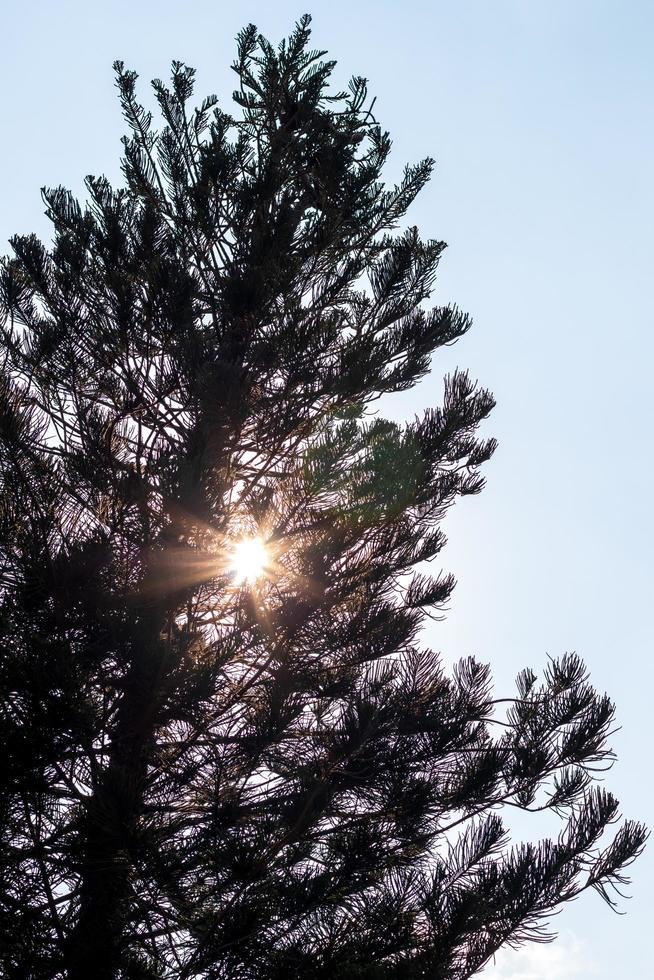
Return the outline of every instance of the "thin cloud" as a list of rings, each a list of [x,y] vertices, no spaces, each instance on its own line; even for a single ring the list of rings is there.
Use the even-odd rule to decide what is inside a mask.
[[[582,943],[571,933],[563,933],[553,944],[530,944],[518,950],[504,949],[497,955],[495,963],[488,966],[483,972],[483,980],[580,980],[595,975],[594,965]]]

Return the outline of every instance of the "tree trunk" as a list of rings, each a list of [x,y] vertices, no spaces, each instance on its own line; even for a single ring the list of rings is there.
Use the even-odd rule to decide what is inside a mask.
[[[131,847],[141,814],[149,758],[155,730],[161,684],[166,672],[167,647],[161,640],[160,625],[151,623],[151,632],[129,670],[112,740],[109,761],[88,802],[80,842],[80,866],[81,882],[79,915],[71,936],[67,959],[69,980],[114,980],[122,960],[124,930],[130,905]]]

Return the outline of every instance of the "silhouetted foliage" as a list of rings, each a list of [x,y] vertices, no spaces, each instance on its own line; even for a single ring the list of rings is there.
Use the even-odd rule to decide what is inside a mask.
[[[309,48],[308,16],[276,50],[250,26],[239,34],[234,116],[212,96],[191,110],[194,70],[174,62],[171,85],[152,83],[165,125],[158,133],[135,95],[136,74],[116,62],[117,83],[130,134],[124,141],[124,188],[88,176],[85,206],[61,188],[42,191],[54,232],[50,247],[33,236],[15,236],[1,276],[3,374],[0,389],[2,635],[0,739],[6,764],[2,784],[0,967],[6,978],[257,978],[464,979],[478,972],[501,945],[543,938],[546,916],[588,887],[609,900],[646,838],[643,826],[628,822],[600,849],[600,836],[617,817],[617,802],[592,776],[608,759],[614,705],[589,685],[584,667],[574,654],[549,663],[540,682],[526,669],[508,706],[493,701],[487,667],[468,658],[447,677],[437,655],[419,645],[420,624],[450,597],[453,578],[423,571],[445,543],[439,522],[455,498],[481,490],[480,468],[495,447],[475,434],[494,402],[461,371],[446,379],[443,404],[402,427],[370,414],[375,398],[410,388],[428,372],[433,352],[464,334],[470,321],[454,307],[424,308],[444,245],[397,226],[433,170],[430,158],[406,169],[400,185],[387,189],[380,177],[391,143],[372,115],[365,80],[355,76],[345,92],[328,94],[333,63]],[[504,806],[555,811],[564,821],[557,839],[510,847],[500,814]],[[236,541],[250,534],[265,540],[269,558],[265,574],[251,582],[236,579],[229,558]]]

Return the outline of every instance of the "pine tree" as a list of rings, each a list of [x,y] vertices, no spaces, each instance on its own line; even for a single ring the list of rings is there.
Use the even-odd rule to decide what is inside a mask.
[[[194,70],[175,61],[170,85],[152,82],[164,125],[158,133],[135,93],[136,74],[116,61],[117,86],[130,133],[124,140],[123,188],[89,176],[84,206],[62,187],[42,191],[54,234],[49,247],[33,236],[14,237],[2,268],[1,492],[2,632],[0,739],[7,764],[2,782],[0,969],[6,978],[142,978],[463,980],[476,974],[501,945],[547,938],[546,918],[563,903],[592,887],[610,903],[647,836],[642,825],[625,821],[607,843],[599,838],[617,816],[617,800],[594,782],[593,771],[611,762],[612,702],[592,689],[583,664],[574,654],[549,662],[540,682],[529,668],[518,676],[516,697],[495,701],[487,667],[469,658],[446,675],[438,656],[418,642],[425,616],[442,608],[455,585],[451,576],[423,571],[443,546],[442,517],[455,498],[481,490],[480,469],[495,447],[476,433],[494,401],[462,371],[446,378],[443,405],[402,426],[371,413],[379,396],[408,389],[428,372],[433,352],[466,332],[470,320],[455,307],[426,308],[444,244],[398,225],[433,169],[431,158],[406,168],[400,184],[388,189],[380,177],[391,143],[371,112],[365,79],[354,76],[347,91],[328,94],[334,63],[310,48],[308,15],[276,49],[250,25],[238,36],[236,110],[229,115],[213,95],[191,110]],[[511,847],[500,815],[503,807],[553,811],[562,821],[558,838]]]

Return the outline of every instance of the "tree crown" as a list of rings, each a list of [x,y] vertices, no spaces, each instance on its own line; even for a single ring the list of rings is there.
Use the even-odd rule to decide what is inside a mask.
[[[333,63],[311,48],[308,16],[276,50],[251,24],[238,36],[236,114],[224,112],[214,95],[192,110],[193,70],[175,61],[170,86],[152,82],[164,125],[158,133],[136,95],[136,74],[116,61],[117,86],[130,133],[124,138],[123,188],[89,176],[85,206],[61,188],[43,190],[54,239],[47,247],[34,236],[14,237],[0,277],[3,365],[0,401],[3,742],[10,765],[0,791],[3,820],[2,963],[7,976],[231,978],[332,977],[471,977],[503,943],[542,938],[544,919],[561,903],[592,887],[609,900],[646,838],[643,826],[627,821],[603,850],[598,839],[618,813],[615,797],[592,784],[593,768],[609,761],[613,704],[593,690],[578,656],[550,661],[541,682],[526,669],[504,716],[498,717],[487,668],[468,658],[447,678],[437,655],[418,644],[424,617],[443,606],[455,585],[451,576],[422,570],[443,548],[442,515],[458,496],[477,493],[495,444],[476,432],[494,403],[463,371],[445,379],[443,404],[402,426],[370,415],[379,396],[409,388],[428,372],[433,352],[464,334],[471,321],[455,307],[426,308],[444,244],[398,226],[432,172],[433,160],[406,167],[401,182],[389,190],[381,178],[391,141],[373,116],[365,79],[354,77],[347,91],[329,94]],[[558,839],[511,848],[497,808],[550,809],[566,820]],[[265,551],[261,576],[238,580],[233,549],[256,534]]]

